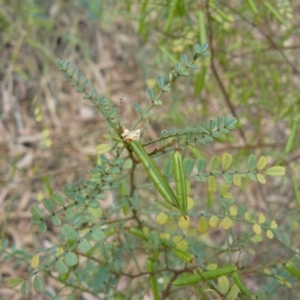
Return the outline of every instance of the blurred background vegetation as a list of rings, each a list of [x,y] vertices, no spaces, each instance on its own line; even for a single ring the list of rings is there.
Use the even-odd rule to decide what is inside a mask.
[[[112,1],[96,0],[46,0],[0,0],[0,188],[0,225],[1,241],[9,244],[10,249],[25,249],[29,251],[54,245],[57,238],[54,229],[43,236],[31,228],[30,217],[30,207],[54,191],[61,191],[65,183],[72,183],[94,166],[97,153],[97,145],[109,140],[104,122],[99,114],[72,89],[55,66],[55,57],[71,62],[94,83],[99,92],[105,94],[118,105],[121,101],[120,109],[125,125],[130,126],[137,115],[133,107],[134,102],[146,107],[148,100],[145,92],[148,87],[154,87],[157,76],[168,76],[168,72],[179,59],[181,54],[192,54],[194,44],[209,43],[210,57],[200,60],[198,70],[182,80],[163,98],[164,105],[151,114],[151,121],[146,125],[148,138],[156,138],[164,128],[193,126],[222,115],[235,116],[239,121],[239,127],[229,139],[194,149],[192,155],[210,158],[213,154],[232,153],[242,164],[250,153],[269,156],[270,162],[287,166],[287,176],[283,179],[271,179],[264,187],[252,182],[245,185],[237,200],[240,205],[246,204],[254,211],[260,211],[278,220],[280,233],[287,246],[299,248],[299,160],[300,156],[299,143],[300,100],[299,96],[300,46],[300,2],[284,0],[223,1],[219,0],[141,0]],[[0,299],[21,299],[19,291],[7,289],[3,279],[13,276],[23,277],[28,273],[27,264],[14,253],[14,260],[5,252],[0,258]],[[261,257],[258,246],[254,255],[260,263],[287,253],[288,248],[280,245],[270,247],[266,241],[263,247],[268,256]],[[283,290],[278,299],[294,299],[296,291],[288,288]],[[259,278],[250,281],[254,290],[260,286]],[[56,286],[54,281],[50,289],[55,290]]]

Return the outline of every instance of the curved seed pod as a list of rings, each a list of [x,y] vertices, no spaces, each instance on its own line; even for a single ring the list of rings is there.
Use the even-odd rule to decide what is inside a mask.
[[[183,165],[183,160],[181,154],[179,150],[177,141],[175,141],[175,150],[173,156],[174,173],[176,188],[177,201],[178,205],[179,208],[184,217],[186,216],[187,208],[187,190],[186,179],[184,170]]]
[[[299,280],[300,280],[300,272],[294,265],[291,261],[288,261],[284,264],[284,268],[293,276]]]
[[[137,140],[133,141],[127,141],[135,155],[137,156],[139,160],[144,166],[150,178],[154,184],[156,188],[161,195],[167,202],[173,206],[178,207],[176,197],[168,182],[151,159],[140,142]]]
[[[251,294],[245,285],[241,278],[238,274],[237,272],[233,272],[231,275],[233,279],[234,282],[239,289],[241,293],[242,294],[249,297],[251,296]]]
[[[154,300],[160,300],[158,284],[157,283],[157,279],[155,274],[151,274],[153,275],[150,275],[150,284],[153,295]],[[154,264],[152,260],[150,259],[148,259],[146,263],[146,268],[148,272],[153,272],[155,271],[154,266]]]
[[[201,281],[202,280],[209,280],[217,278],[221,276],[228,275],[232,273],[236,270],[236,266],[234,265],[232,266],[228,266],[224,267],[214,270],[203,271],[201,274],[196,274],[185,276],[174,281],[172,285],[179,286],[184,286],[197,283]]]

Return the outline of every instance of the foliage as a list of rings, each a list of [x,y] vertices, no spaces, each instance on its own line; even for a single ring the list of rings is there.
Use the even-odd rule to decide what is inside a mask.
[[[115,105],[109,97],[98,94],[97,90],[69,63],[57,59],[57,65],[74,88],[100,112],[107,125],[110,145],[100,144],[101,151],[88,175],[75,183],[65,185],[64,195],[53,191],[45,178],[45,184],[48,188],[48,196],[43,199],[43,206],[34,206],[31,210],[33,222],[43,234],[55,227],[59,233],[60,243],[48,249],[38,249],[31,254],[14,248],[11,253],[6,239],[1,246],[2,255],[18,264],[22,261],[30,261],[31,274],[23,278],[15,277],[6,281],[10,287],[21,285],[21,293],[30,294],[30,278],[35,292],[42,292],[50,276],[63,288],[58,294],[75,298],[84,291],[100,298],[123,299],[139,298],[151,293],[154,299],[196,298],[209,296],[230,299],[255,297],[261,299],[272,298],[277,291],[285,290],[296,285],[299,278],[298,251],[291,246],[289,233],[281,219],[291,216],[292,211],[275,213],[245,203],[248,186],[258,188],[260,184],[265,184],[267,176],[284,176],[284,168],[280,166],[268,166],[268,156],[275,157],[281,165],[285,155],[293,154],[297,147],[297,99],[293,93],[293,76],[281,77],[282,73],[297,73],[297,64],[286,53],[286,45],[279,43],[269,30],[276,30],[282,41],[290,38],[294,30],[288,13],[291,8],[288,1],[237,1],[231,4],[224,1],[208,1],[196,8],[194,1],[141,1],[137,32],[145,43],[158,41],[154,48],[161,51],[156,57],[157,68],[145,67],[152,77],[172,61],[175,69],[166,76],[147,82],[150,87],[147,92],[150,104],[140,103],[133,104],[138,116],[134,122],[121,114],[122,108]],[[286,120],[291,133],[282,152],[278,153],[273,149],[267,152],[252,154],[250,143],[262,139],[269,145],[273,136],[266,133],[265,114],[272,114],[278,123],[270,129],[276,130],[280,120]],[[194,95],[187,95],[186,99],[200,97],[202,113],[190,121],[191,112],[184,108],[187,100],[174,102],[170,114],[162,111],[168,100],[181,96],[181,90],[190,90],[177,81],[179,77],[188,76],[191,70],[198,72],[193,77]],[[136,134],[141,127],[147,127],[161,115],[167,122],[159,137],[153,140],[140,139],[139,149],[135,148],[131,140],[126,140],[123,135],[129,123],[131,133]],[[212,150],[213,155],[203,155],[203,145],[214,145],[227,139],[231,142],[240,139],[246,146],[237,154]],[[103,14],[103,1],[81,1],[88,9],[93,19]],[[206,99],[209,94],[224,100],[218,114],[210,112],[210,102]],[[26,43],[52,60],[54,55],[29,36]],[[196,45],[193,58],[189,61],[182,51],[190,47],[199,38],[202,46]],[[122,1],[128,14],[133,14],[134,1]],[[175,201],[167,201],[170,190],[176,191]],[[297,181],[293,175],[293,191],[297,200]],[[51,31],[52,23],[41,22],[45,29]],[[238,136],[228,135],[236,126]],[[159,38],[153,38],[156,33],[148,28],[156,28]],[[256,38],[255,29],[262,35],[263,39]],[[207,39],[211,56],[207,57]],[[252,124],[258,125],[255,131],[250,130]],[[249,282],[258,284],[255,290]],[[262,54],[269,63],[262,62]],[[242,161],[241,153],[248,158]],[[226,111],[231,117],[222,116]],[[285,3],[285,10],[279,9]]]
[[[141,121],[145,119],[155,105],[162,105],[162,97],[180,77],[189,75],[188,70],[196,68],[195,61],[202,56],[207,56],[207,45],[196,45],[193,59],[189,62],[185,55],[170,73],[169,82],[165,83],[162,77],[157,78],[157,94],[151,89],[147,91],[150,101],[145,111],[139,110],[140,116],[133,125],[130,131],[123,127],[118,108],[105,95],[98,95],[97,90],[89,87],[89,80],[85,80],[77,68],[71,70],[71,64],[57,59],[57,67],[71,81],[71,85],[101,113],[111,132],[111,150],[109,155],[101,154],[95,167],[87,179],[82,178],[74,184],[67,184],[64,189],[65,197],[56,192],[49,198],[44,198],[43,205],[50,214],[44,215],[38,206],[31,207],[32,220],[43,234],[47,231],[47,221],[51,220],[54,226],[61,227],[62,243],[59,245],[54,259],[43,264],[39,264],[39,254],[34,255],[30,264],[35,270],[23,279],[15,278],[8,279],[8,285],[12,287],[22,284],[22,292],[26,295],[29,291],[27,279],[34,277],[33,286],[36,292],[41,292],[45,287],[40,275],[41,271],[57,272],[55,278],[68,286],[75,286],[79,289],[94,294],[103,293],[111,296],[115,295],[119,282],[126,278],[130,281],[136,280],[122,297],[133,297],[142,286],[143,291],[151,290],[155,299],[170,297],[175,290],[182,297],[195,289],[195,284],[201,281],[215,293],[234,300],[240,293],[251,296],[238,274],[245,268],[252,268],[240,259],[233,259],[231,252],[234,247],[238,247],[241,255],[246,243],[262,240],[262,231],[266,231],[267,237],[273,239],[277,225],[275,220],[268,221],[262,213],[256,220],[247,211],[243,218],[231,194],[228,190],[231,185],[241,186],[242,176],[247,175],[251,180],[266,183],[264,175],[277,176],[284,176],[284,168],[277,166],[266,168],[267,158],[263,156],[258,159],[253,153],[249,157],[246,170],[233,168],[234,159],[231,154],[225,153],[221,156],[213,155],[208,164],[205,158],[199,158],[195,161],[187,156],[184,161],[179,153],[186,148],[213,141],[236,127],[236,118],[218,117],[207,124],[162,132],[161,137],[152,142],[163,143],[148,155],[144,148],[148,143],[140,144],[140,130],[136,130]],[[239,221],[253,227],[251,231],[227,244],[230,266],[222,266],[225,261],[220,257],[222,250],[218,255],[203,262],[203,248],[208,247],[198,236],[208,233],[209,227],[221,229],[233,238],[232,231]],[[186,178],[190,181],[207,182],[208,193],[215,193],[221,204],[216,212],[199,212],[198,199],[187,198],[186,186]],[[155,202],[149,201],[141,185],[137,183],[137,166],[141,161],[152,182],[147,186],[155,188],[167,202],[160,199]],[[174,151],[174,139],[177,145],[174,154],[174,159],[165,166],[166,179],[161,173],[151,158]],[[84,282],[87,288],[80,281],[79,270],[89,265],[89,277]],[[138,272],[133,275],[123,271],[131,259],[135,264]],[[106,210],[103,205],[108,198],[108,191],[113,197],[113,201]],[[147,256],[145,268],[137,259],[143,252]],[[175,196],[169,183],[175,179],[177,196]],[[94,282],[94,278],[99,276],[100,271],[102,284]],[[80,263],[82,257],[88,259],[84,264]],[[150,274],[150,286],[145,283]],[[219,279],[219,285],[214,284],[213,279]],[[154,215],[159,226],[154,226]],[[223,184],[218,182],[218,178],[223,178]],[[231,277],[233,282],[228,281]]]

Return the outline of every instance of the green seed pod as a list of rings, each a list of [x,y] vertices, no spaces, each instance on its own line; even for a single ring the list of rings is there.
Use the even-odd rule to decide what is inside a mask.
[[[134,153],[138,158],[140,162],[144,165],[145,169],[157,190],[166,201],[173,206],[178,207],[176,197],[168,182],[151,159],[140,142],[137,140],[133,141],[128,142],[131,148]]]
[[[158,284],[157,283],[157,279],[155,274],[151,274],[153,275],[150,275],[150,284],[153,295],[154,300],[160,300]],[[155,270],[153,261],[150,259],[148,259],[146,263],[146,268],[148,272],[154,272]]]
[[[134,227],[130,227],[129,232],[134,235],[142,239],[146,240],[148,239],[146,233],[145,235],[144,231],[138,228]]]
[[[293,276],[299,280],[300,280],[300,271],[294,266],[293,262],[289,261],[287,261],[284,265],[285,269]]]
[[[173,248],[172,251],[175,256],[181,260],[185,262],[191,263],[194,259],[194,255],[190,253],[183,251],[179,249]]]
[[[237,285],[241,293],[242,294],[249,297],[251,296],[251,294],[245,285],[241,278],[238,274],[237,272],[233,272],[231,275],[235,284]]]
[[[173,282],[173,285],[178,286],[184,286],[197,283],[203,280],[209,280],[217,278],[221,276],[227,275],[232,273],[236,270],[236,266],[232,266],[228,266],[224,267],[214,270],[203,271],[201,274],[195,274],[182,277],[178,279]]]
[[[183,160],[181,154],[179,150],[177,141],[176,140],[174,155],[173,153],[174,174],[175,179],[176,189],[177,200],[178,206],[183,216],[186,216],[187,208],[187,190],[186,179],[184,170],[183,165]]]

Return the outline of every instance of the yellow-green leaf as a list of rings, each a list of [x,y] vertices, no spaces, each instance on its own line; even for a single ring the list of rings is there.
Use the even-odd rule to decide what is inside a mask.
[[[254,243],[260,243],[262,240],[263,239],[261,234],[255,234],[251,237],[251,241]]]
[[[222,197],[226,199],[232,199],[233,196],[232,195],[230,192],[225,192],[227,193],[222,194]]]
[[[222,156],[221,163],[222,161],[222,166],[223,170],[225,170],[229,168],[232,162],[232,155],[229,153],[224,153]]]
[[[258,223],[260,224],[264,224],[266,220],[266,218],[263,213],[260,213],[258,219]]]
[[[19,285],[23,282],[23,279],[21,278],[15,277],[11,277],[13,278],[9,278],[6,282],[8,286],[8,287],[13,288]]]
[[[102,210],[99,206],[98,208],[89,207],[88,209],[91,215],[93,215],[95,217],[101,218],[103,214],[102,215]]]
[[[234,185],[238,186],[239,188],[241,185],[241,175],[237,173],[236,172],[233,176],[233,181]]]
[[[244,219],[248,221],[251,221],[252,219],[251,214],[249,212],[245,212]]]
[[[160,238],[164,240],[170,240],[171,235],[169,234],[171,233],[169,233],[165,232],[167,233],[162,233],[160,234]]]
[[[238,213],[238,207],[235,205],[231,206],[230,205],[229,212],[230,216],[236,216]]]
[[[227,199],[231,199],[232,198],[232,194],[228,191],[228,186],[225,184],[221,186],[219,190],[220,190],[220,194],[223,195],[221,196]]]
[[[270,226],[271,229],[276,229],[278,226],[275,220],[272,220]]]
[[[180,250],[185,251],[189,248],[187,241],[184,239],[183,239],[176,244],[176,248]]]
[[[198,223],[198,230],[200,234],[204,234],[208,232],[209,226],[207,218],[203,216],[201,216]]]
[[[168,215],[166,213],[162,212],[156,217],[156,222],[160,224],[161,225],[165,224],[168,220]]]
[[[257,168],[258,170],[262,170],[266,166],[268,162],[268,158],[265,156],[261,156],[258,161],[257,166]]]
[[[176,246],[183,238],[183,236],[181,235],[175,235],[172,239],[172,240]]]
[[[258,235],[260,235],[262,231],[261,226],[259,224],[255,223],[253,226],[253,230],[255,234],[256,233]]]
[[[264,184],[266,183],[266,180],[264,176],[262,175],[264,174],[259,173],[255,174],[257,175],[257,179],[259,183]]]
[[[266,231],[266,235],[269,239],[273,239],[274,235],[272,231],[269,229]]]
[[[218,267],[218,265],[214,263],[211,263],[207,265],[205,269],[208,270],[216,270]]]
[[[209,220],[209,226],[213,228],[217,228],[219,224],[219,217],[215,215],[214,215],[210,217]]]
[[[221,293],[226,294],[228,292],[229,288],[229,281],[227,277],[226,276],[222,276],[218,278],[218,283]]]
[[[239,288],[234,284],[231,288],[230,290],[226,296],[226,300],[233,300],[237,299],[239,291]]]
[[[269,175],[270,176],[281,176],[285,175],[285,168],[281,166],[275,166],[271,167],[265,170],[265,174]]]
[[[36,254],[32,257],[31,262],[31,266],[33,269],[37,269],[39,266],[40,259],[38,254]]]
[[[60,256],[63,252],[64,254],[64,248],[62,247],[58,247],[56,251],[56,256]]]
[[[111,149],[111,145],[109,144],[99,144],[98,146],[97,144],[96,150],[98,155],[106,153],[110,151]]]
[[[186,230],[190,227],[190,218],[189,216],[183,217],[185,216],[181,216],[179,220],[178,225],[181,229]]]
[[[191,197],[187,197],[187,211],[191,209],[191,207],[192,209],[194,205],[194,201]]]
[[[217,190],[218,185],[215,176],[209,176],[208,179],[208,191],[212,192],[216,192]]]
[[[230,217],[226,217],[221,221],[220,225],[224,230],[228,230],[233,226],[233,222],[231,218]]]

